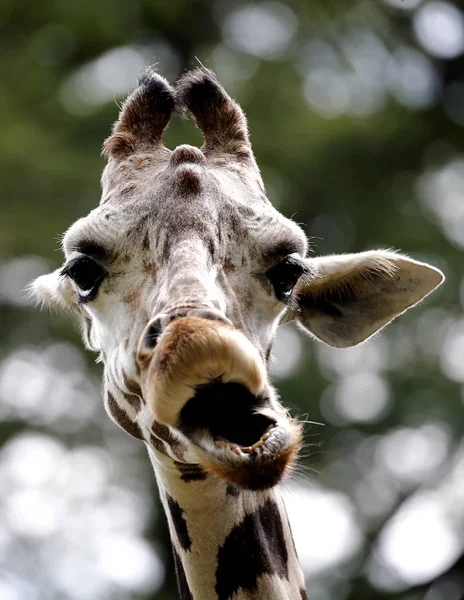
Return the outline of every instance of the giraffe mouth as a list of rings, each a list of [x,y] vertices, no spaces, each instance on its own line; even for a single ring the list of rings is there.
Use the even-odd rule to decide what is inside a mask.
[[[220,447],[230,447],[233,451],[249,454],[259,449],[270,436],[270,432],[276,425],[276,420],[259,412],[258,400],[245,386],[234,382],[224,383],[220,381],[215,381],[198,388],[193,398],[188,401],[183,408],[180,415],[180,429],[187,434],[191,434],[196,430],[205,430],[216,444]],[[265,399],[259,401],[261,407],[270,402]]]
[[[226,480],[245,489],[258,490],[268,489],[279,482],[290,464],[295,460],[301,441],[301,431],[300,426],[283,414],[277,414],[267,398],[257,398],[243,385],[231,382],[214,381],[197,388],[195,395],[185,404],[181,412],[178,426],[180,430],[199,450],[200,460],[209,471]]]

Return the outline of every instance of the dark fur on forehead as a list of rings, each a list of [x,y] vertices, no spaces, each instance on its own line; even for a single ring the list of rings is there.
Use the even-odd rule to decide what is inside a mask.
[[[246,119],[239,105],[230,98],[221,85],[213,72],[207,69],[198,69],[185,74],[176,84],[176,107],[182,115],[189,110],[194,117],[197,125],[204,135],[205,139],[205,152],[214,151],[229,153],[240,158],[246,158],[251,156],[251,151],[248,134]]]
[[[161,136],[169,121],[175,105],[174,92],[169,83],[157,73],[147,70],[139,79],[138,86],[130,96],[125,101],[117,121],[114,126],[112,135],[104,142],[103,151],[107,157],[125,157],[134,153],[139,149],[146,149],[161,143]]]

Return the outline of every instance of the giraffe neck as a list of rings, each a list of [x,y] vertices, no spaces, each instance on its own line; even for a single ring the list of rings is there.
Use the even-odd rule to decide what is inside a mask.
[[[224,483],[203,472],[194,465],[186,465],[183,474],[178,465],[149,448],[150,456],[158,483],[161,500],[167,515],[175,562],[181,600],[301,600],[307,598],[304,583],[284,505],[280,493],[277,488],[263,492],[244,491]]]

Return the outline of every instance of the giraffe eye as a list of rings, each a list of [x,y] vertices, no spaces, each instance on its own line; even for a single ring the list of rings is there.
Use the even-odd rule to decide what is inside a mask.
[[[95,298],[98,292],[99,286],[107,274],[106,270],[94,260],[86,256],[80,256],[66,265],[61,272],[62,275],[67,276],[72,279],[78,288],[80,298],[82,302],[87,302]]]
[[[290,296],[297,282],[305,270],[305,266],[292,257],[287,257],[279,263],[268,270],[266,274],[274,288],[275,296],[281,301],[285,302]]]

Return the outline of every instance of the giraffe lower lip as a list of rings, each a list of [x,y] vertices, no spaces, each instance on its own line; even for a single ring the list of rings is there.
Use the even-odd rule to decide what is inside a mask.
[[[252,444],[248,446],[244,446],[233,442],[221,436],[215,435],[213,436],[213,440],[216,446],[220,448],[228,448],[237,453],[252,454],[259,451],[259,449],[263,447],[270,436],[273,429],[278,426],[277,423],[271,423],[259,440]]]
[[[199,453],[199,461],[207,471],[228,482],[247,490],[264,490],[272,487],[280,482],[288,467],[295,459],[300,447],[301,435],[301,429],[293,422],[284,420],[275,423],[271,429],[263,435],[264,440],[260,440],[251,446],[241,446],[221,440],[214,441],[212,437],[205,432],[196,432],[191,439],[198,449]]]

